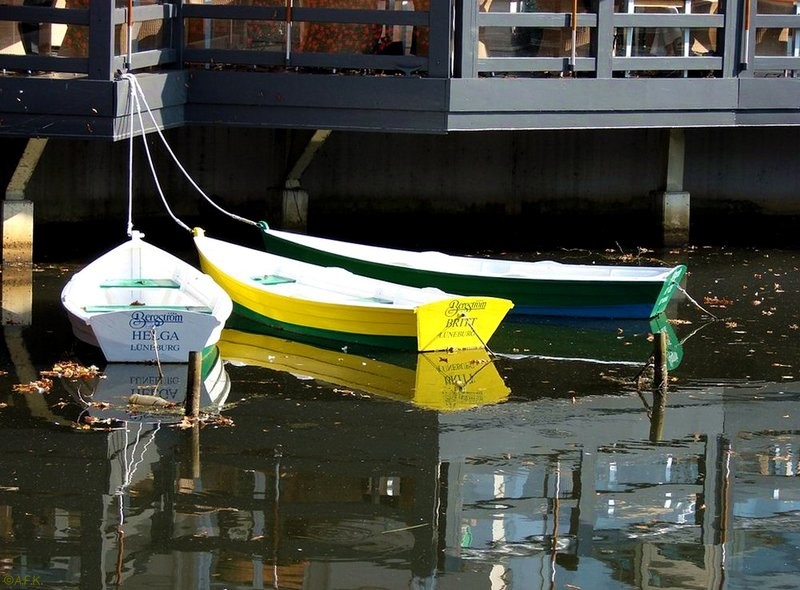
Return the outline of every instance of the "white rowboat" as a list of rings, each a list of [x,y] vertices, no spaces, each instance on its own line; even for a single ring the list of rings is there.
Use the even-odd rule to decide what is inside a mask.
[[[80,340],[100,348],[108,362],[187,362],[190,352],[199,352],[217,342],[225,322],[232,312],[232,302],[226,292],[207,275],[177,257],[142,240],[142,233],[133,231],[130,239],[95,260],[73,276],[63,289],[61,299],[69,317],[74,335]]]

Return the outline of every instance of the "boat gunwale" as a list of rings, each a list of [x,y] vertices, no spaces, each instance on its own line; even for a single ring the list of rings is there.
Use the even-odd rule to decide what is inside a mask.
[[[501,282],[581,283],[594,282],[611,285],[632,283],[663,283],[676,268],[686,265],[645,266],[626,264],[612,265],[606,264],[565,263],[552,260],[535,260],[531,261],[499,258],[484,258],[449,254],[437,251],[412,251],[339,241],[334,239],[276,230],[261,226],[262,235],[308,252],[321,254],[361,264],[379,267],[390,267],[400,272],[407,271],[447,275],[451,277],[469,276],[477,280],[483,279]],[[581,276],[571,272],[552,277],[511,273],[492,273],[479,269],[469,269],[464,272],[458,272],[429,265],[413,265],[394,260],[385,260],[372,257],[358,258],[353,250],[404,255],[414,258],[438,256],[445,261],[470,263],[498,262],[514,267],[530,268],[537,265],[553,268],[592,272],[592,276]],[[346,246],[342,251],[316,246],[317,241],[322,245],[329,244]],[[604,271],[617,274],[602,275]]]
[[[269,252],[304,262],[343,266],[352,272],[382,280],[391,272],[392,280],[418,287],[433,285],[448,292],[477,296],[501,297],[511,299],[516,306],[508,313],[512,315],[583,317],[649,318],[664,310],[688,269],[684,264],[660,267],[646,267],[663,271],[652,277],[616,277],[599,280],[595,277],[580,279],[575,277],[552,279],[529,278],[522,276],[474,275],[404,265],[399,266],[367,259],[361,259],[306,244],[305,240],[336,244],[349,244],[326,238],[318,238],[270,229],[264,221],[259,226],[265,248]],[[645,267],[619,266],[608,266],[613,269],[636,269]],[[580,268],[598,268],[590,265],[573,265]],[[536,264],[535,262],[509,261],[521,264]],[[366,249],[383,249],[376,246],[362,246]],[[386,249],[392,252],[404,252],[399,250]]]

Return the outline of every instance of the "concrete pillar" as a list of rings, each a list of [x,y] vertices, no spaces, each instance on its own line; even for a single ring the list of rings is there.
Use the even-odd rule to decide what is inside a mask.
[[[282,228],[303,231],[307,231],[308,193],[301,188],[300,178],[313,159],[314,155],[322,146],[331,133],[331,130],[316,130],[302,153],[287,176],[282,197]]]
[[[665,246],[673,246],[684,245],[689,242],[690,216],[690,193],[685,191],[667,191],[662,194],[662,208],[663,242]]]
[[[2,201],[3,212],[2,225],[3,236],[2,253],[2,322],[4,326],[14,325],[27,326],[32,323],[32,257],[33,235],[33,202],[23,200],[15,201]]]
[[[6,190],[5,199],[2,203],[2,319],[3,325],[30,325],[32,318],[32,267],[33,225],[34,221],[32,201],[25,199],[25,191],[47,143],[46,139],[33,138],[29,140]]]
[[[690,222],[690,194],[683,189],[685,150],[685,142],[683,129],[670,129],[666,178],[666,189],[661,195],[661,203],[663,235],[663,242],[665,246],[683,245],[689,242]]]
[[[3,234],[2,255],[3,265],[10,264],[32,264],[33,232],[33,203],[28,200],[5,200],[2,204],[3,211],[2,216],[2,230]]]
[[[2,254],[3,264],[10,263],[32,263],[33,233],[33,203],[25,198],[25,191],[47,143],[47,139],[34,138],[29,140],[12,177],[6,189],[2,218],[3,228],[3,250]]]
[[[284,190],[282,194],[282,219],[281,226],[283,229],[292,230],[303,232],[307,231],[308,205],[308,193],[300,187],[299,183],[295,182],[287,182]]]

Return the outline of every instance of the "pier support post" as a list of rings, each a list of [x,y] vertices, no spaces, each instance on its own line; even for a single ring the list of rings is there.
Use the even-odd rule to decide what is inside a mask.
[[[47,139],[33,138],[29,140],[9,183],[6,188],[2,219],[3,227],[3,263],[32,263],[33,232],[33,203],[25,198],[25,193],[29,182],[47,144]]]
[[[316,130],[310,139],[304,150],[287,176],[282,197],[282,228],[305,232],[307,230],[308,194],[301,186],[300,178],[312,161],[315,154],[322,146],[331,133],[331,130]]]
[[[684,133],[682,129],[670,129],[666,178],[666,189],[661,195],[661,204],[663,235],[663,242],[665,246],[683,245],[689,242],[690,216],[690,193],[684,190],[683,183],[684,174],[685,144]]]
[[[299,182],[290,180],[286,182],[284,190],[282,194],[282,217],[281,228],[288,230],[294,230],[302,232],[307,232],[308,198],[308,193],[302,189]]]
[[[5,192],[5,198],[2,203],[2,324],[28,326],[32,321],[32,269],[33,227],[34,221],[32,201],[25,199],[26,188],[46,146],[47,139],[34,138],[29,140]]]
[[[690,207],[690,193],[683,191],[665,191],[662,196],[662,206],[663,242],[665,246],[673,246],[686,245],[689,241]]]
[[[6,198],[2,204],[3,211],[2,216],[2,229],[3,233],[2,254],[3,264],[32,264],[33,232],[33,203],[29,200],[10,200]]]

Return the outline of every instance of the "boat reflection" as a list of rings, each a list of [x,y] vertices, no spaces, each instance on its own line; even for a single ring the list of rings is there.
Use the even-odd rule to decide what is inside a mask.
[[[189,365],[184,363],[149,364],[135,363],[109,363],[96,376],[89,379],[61,379],[63,386],[71,395],[73,399],[84,411],[79,420],[86,421],[87,416],[103,421],[111,420],[141,422],[152,422],[179,421],[183,415],[182,411],[164,411],[169,408],[183,409],[187,392],[190,386]],[[225,403],[230,392],[231,382],[218,347],[209,347],[202,358],[201,369],[200,408],[208,413],[218,413]],[[132,405],[133,395],[142,396],[146,403]],[[163,400],[164,405],[159,405],[154,399]]]
[[[661,314],[648,320],[573,320],[566,318],[525,318],[517,317],[504,321],[490,342],[490,347],[495,353],[511,359],[535,358],[540,359],[576,361],[591,363],[643,365],[653,351],[652,335],[663,333],[667,336],[667,368],[671,371],[679,366],[683,358],[683,346],[667,316]]]
[[[227,328],[223,332],[218,345],[225,361],[232,364],[261,367],[314,379],[337,387],[410,403],[422,408],[439,411],[456,411],[504,401],[510,392],[485,349],[477,349],[409,354],[397,353],[376,358],[311,345],[264,334],[258,334]]]

